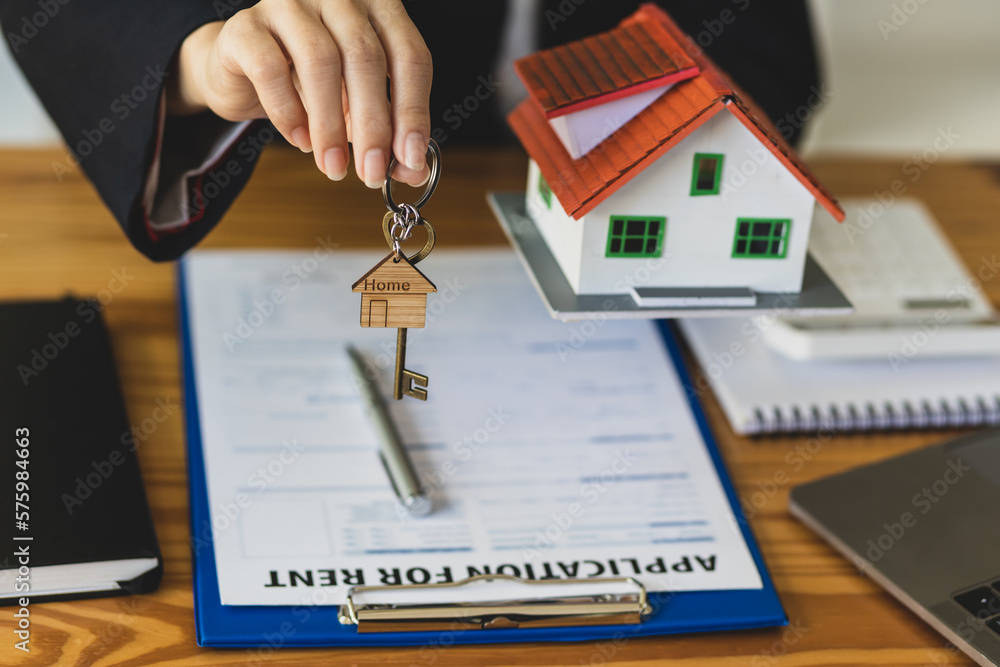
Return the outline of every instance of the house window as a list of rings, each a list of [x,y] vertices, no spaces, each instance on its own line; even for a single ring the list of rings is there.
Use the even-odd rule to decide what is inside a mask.
[[[662,217],[612,216],[610,221],[606,257],[659,257],[662,253],[663,239],[666,219]]]
[[[708,195],[714,195],[719,193],[724,154],[717,154],[697,153],[694,157],[691,191],[691,196]]]
[[[772,219],[738,218],[732,256],[736,258],[785,258],[787,254],[788,237],[791,223],[789,219]]]
[[[548,184],[543,175],[539,174],[538,183],[538,190],[547,208],[551,209],[552,193],[551,189]]]

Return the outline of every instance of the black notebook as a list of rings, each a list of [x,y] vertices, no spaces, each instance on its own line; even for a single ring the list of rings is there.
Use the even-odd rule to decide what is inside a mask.
[[[162,562],[136,456],[136,448],[142,445],[130,429],[107,330],[97,302],[66,298],[60,301],[0,303],[0,422],[0,495],[0,505],[7,508],[0,519],[0,604],[19,604],[22,597],[32,602],[146,592],[157,588],[162,575]]]

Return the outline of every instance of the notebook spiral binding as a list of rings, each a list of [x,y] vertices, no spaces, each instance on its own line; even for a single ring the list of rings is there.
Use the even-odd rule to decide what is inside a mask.
[[[858,404],[831,404],[822,409],[819,405],[755,407],[754,418],[747,432],[752,434],[792,432],[889,430],[912,428],[939,428],[996,425],[1000,423],[1000,394],[991,398],[977,397],[970,401],[965,398],[950,400],[943,398],[934,401],[926,399],[915,405],[910,401],[895,403],[887,401],[879,405],[873,402]]]

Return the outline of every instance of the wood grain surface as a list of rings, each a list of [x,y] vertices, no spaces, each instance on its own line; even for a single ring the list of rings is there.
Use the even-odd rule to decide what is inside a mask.
[[[426,319],[427,293],[436,292],[436,287],[404,257],[398,259],[391,253],[354,283],[352,291],[362,293],[360,323],[362,327],[424,328]]]
[[[527,665],[675,664],[684,665],[906,665],[973,664],[789,515],[786,500],[790,486],[942,440],[953,432],[913,432],[894,434],[841,434],[814,447],[804,437],[745,438],[733,434],[710,393],[703,401],[741,498],[755,505],[752,524],[791,621],[789,628],[600,642],[379,649],[295,649],[219,650],[198,648],[194,638],[187,490],[179,367],[174,266],[149,262],[133,250],[80,172],[58,176],[53,164],[66,161],[62,151],[0,151],[0,298],[56,297],[64,294],[93,295],[104,303],[131,420],[144,434],[137,449],[165,561],[165,577],[159,592],[142,596],[32,605],[31,654],[15,651],[11,607],[0,611],[0,665],[299,665]],[[364,188],[356,179],[333,184],[315,170],[312,158],[287,149],[269,148],[247,189],[228,216],[201,246],[208,248],[311,248],[321,243],[384,249],[381,222],[385,211],[380,192]],[[993,164],[932,164],[924,171],[903,170],[900,162],[820,161],[811,166],[837,196],[868,196],[893,188],[924,199],[969,267],[976,270],[1000,251],[1000,167]],[[441,249],[506,243],[483,198],[487,189],[523,189],[527,164],[521,151],[463,151],[444,145],[444,173],[440,187],[423,212],[433,221]],[[149,420],[159,400],[175,407],[161,424]],[[993,302],[1000,303],[1000,279],[984,283]],[[399,192],[396,200],[408,201],[415,193]]]

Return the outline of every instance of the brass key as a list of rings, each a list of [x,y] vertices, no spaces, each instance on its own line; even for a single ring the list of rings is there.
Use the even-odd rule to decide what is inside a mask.
[[[405,369],[405,359],[407,332],[407,328],[399,328],[397,334],[395,374],[393,398],[400,400],[406,395],[421,400],[427,400],[428,376]]]

